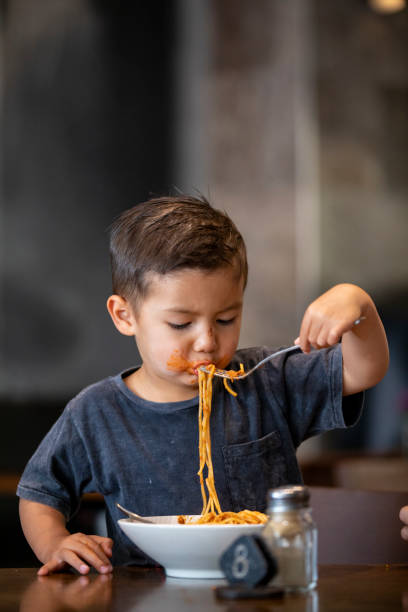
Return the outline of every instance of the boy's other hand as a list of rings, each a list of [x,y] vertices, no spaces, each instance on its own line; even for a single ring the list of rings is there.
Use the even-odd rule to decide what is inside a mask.
[[[109,559],[112,555],[112,546],[113,542],[110,538],[94,535],[87,535],[80,533],[76,533],[60,539],[50,559],[42,566],[38,572],[38,576],[44,576],[54,572],[58,572],[70,566],[77,570],[82,575],[89,573],[91,567],[95,568],[100,574],[106,574],[112,572],[112,566]]]
[[[408,541],[408,506],[405,506],[401,508],[399,516],[400,520],[406,525],[401,529],[401,538]]]
[[[349,284],[342,284],[334,287],[323,294],[309,305],[304,315],[301,325],[299,336],[295,341],[306,353],[310,352],[312,346],[317,349],[332,346],[339,342],[345,332],[352,330],[356,320],[364,316],[364,309],[369,299],[368,295],[359,287]]]

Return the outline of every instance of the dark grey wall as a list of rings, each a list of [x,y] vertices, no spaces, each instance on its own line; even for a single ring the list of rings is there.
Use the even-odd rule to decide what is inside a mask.
[[[401,449],[404,424],[402,402],[408,390],[408,361],[405,348],[408,340],[408,205],[408,9],[387,16],[371,10],[368,3],[355,0],[340,2],[314,1],[316,32],[316,84],[320,137],[321,231],[322,253],[322,287],[345,281],[355,282],[370,292],[380,310],[388,336],[391,359],[389,371],[383,381],[367,394],[366,409],[357,427],[351,432],[338,432],[328,437],[328,447],[349,445],[381,452]]]
[[[104,304],[110,291],[107,227],[119,212],[154,193],[168,192],[171,181],[172,78],[173,2],[152,2],[146,3],[93,1],[11,0],[3,4],[3,51],[2,98],[3,161],[1,215],[2,223],[0,273],[2,304],[2,320],[0,397],[2,402],[4,442],[0,443],[0,469],[19,468],[32,449],[33,441],[43,434],[68,399],[86,385],[139,361],[134,341],[119,335],[110,321]],[[34,419],[39,425],[28,435],[23,434]],[[25,441],[17,451],[16,444],[21,434]]]
[[[39,423],[34,439],[47,429],[66,400],[85,385],[137,361],[133,340],[119,336],[108,318],[104,304],[110,289],[106,228],[118,212],[153,193],[167,192],[174,185],[199,188],[233,216],[247,241],[251,268],[242,338],[242,344],[284,344],[294,339],[305,302],[330,285],[343,280],[358,282],[380,301],[406,291],[407,158],[407,10],[386,17],[374,13],[365,0],[343,2],[261,0],[255,4],[236,0],[182,0],[114,3],[107,0],[10,0],[2,3],[4,22],[2,42],[4,72],[1,79],[3,147],[0,278],[2,329],[0,348],[0,393],[6,425],[0,451],[0,468],[14,464],[15,442],[27,425],[28,415]],[[33,436],[18,451],[18,466],[30,455]],[[394,400],[407,380],[405,373],[392,388]],[[181,36],[174,16],[183,13]],[[393,444],[400,419],[393,417]],[[173,70],[173,51],[178,49],[177,70]]]

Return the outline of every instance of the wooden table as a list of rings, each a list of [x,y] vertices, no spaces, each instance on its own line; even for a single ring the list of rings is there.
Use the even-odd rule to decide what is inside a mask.
[[[238,612],[242,611],[261,612],[324,612],[329,611],[388,612],[408,610],[408,565],[374,565],[370,566],[354,565],[328,565],[319,567],[319,584],[317,589],[305,595],[287,596],[280,600],[261,600],[219,601],[215,596],[215,581],[167,579],[160,569],[116,568],[112,576],[100,576],[95,574],[85,577],[67,573],[39,578],[34,568],[14,569],[0,569],[0,612],[61,612],[69,610],[104,612],[112,611],[179,612],[190,610]]]

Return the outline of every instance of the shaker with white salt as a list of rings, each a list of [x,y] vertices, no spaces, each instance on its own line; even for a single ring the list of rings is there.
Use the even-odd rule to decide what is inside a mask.
[[[317,529],[313,520],[309,503],[310,496],[307,487],[298,485],[277,487],[268,491],[267,512],[269,519],[262,533],[265,542],[278,563],[278,572],[271,584],[281,587],[290,592],[306,592],[315,587],[317,583]]]

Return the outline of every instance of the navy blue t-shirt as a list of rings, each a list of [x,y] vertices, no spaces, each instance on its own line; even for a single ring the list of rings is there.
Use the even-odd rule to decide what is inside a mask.
[[[17,490],[20,497],[48,505],[60,511],[69,519],[76,512],[82,493],[99,492],[106,498],[108,535],[114,539],[113,562],[117,565],[150,562],[127,538],[117,525],[117,519],[124,517],[116,507],[116,502],[144,516],[199,514],[203,505],[197,472],[199,467],[198,440],[198,397],[181,402],[157,403],[141,399],[126,386],[124,379],[133,369],[101,381],[86,388],[71,401],[26,466]],[[212,454],[216,487],[222,510],[265,509],[267,490],[286,483],[302,483],[295,452],[300,443],[311,436],[336,428],[344,428],[357,422],[362,406],[362,394],[342,398],[342,360],[341,345],[335,347],[306,354],[300,352],[278,356],[244,380],[233,382],[238,395],[234,397],[225,390],[222,379],[214,379],[211,424]],[[247,370],[273,351],[265,347],[238,350],[228,368],[238,369],[241,361]]]

